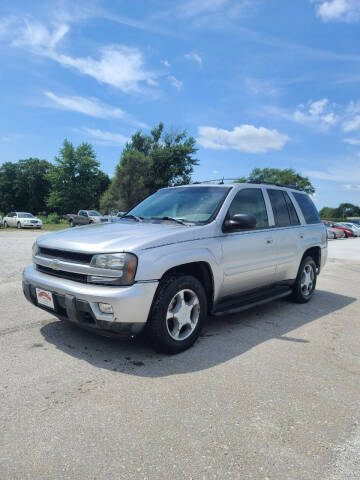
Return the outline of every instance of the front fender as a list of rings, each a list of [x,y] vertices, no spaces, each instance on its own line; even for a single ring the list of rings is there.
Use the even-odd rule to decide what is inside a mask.
[[[214,284],[214,299],[216,300],[223,280],[222,253],[220,243],[217,238],[206,239],[206,245],[200,240],[178,243],[160,247],[143,250],[138,253],[138,269],[136,275],[136,281],[160,280],[167,271],[175,267],[185,264],[196,262],[206,262],[209,266],[212,272]]]

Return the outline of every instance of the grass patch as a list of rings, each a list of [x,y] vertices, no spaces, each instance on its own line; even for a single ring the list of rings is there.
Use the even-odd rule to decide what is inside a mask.
[[[65,224],[61,223],[59,224],[43,224],[42,229],[39,231],[54,231],[62,230],[70,227],[68,223]],[[1,232],[5,232],[7,231],[11,232],[19,230],[19,229],[9,227],[11,228],[4,229],[6,228],[1,228],[0,230]],[[25,229],[20,229],[23,230],[38,231],[40,230],[36,228],[23,228]]]

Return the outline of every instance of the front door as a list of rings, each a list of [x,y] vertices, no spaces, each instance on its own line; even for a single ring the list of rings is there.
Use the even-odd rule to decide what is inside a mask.
[[[229,233],[224,233],[221,240],[223,253],[223,260],[224,276],[220,296],[227,296],[268,285],[272,283],[276,270],[274,237],[269,227],[268,215],[261,188],[246,188],[239,191],[235,196],[229,208],[226,218],[230,218],[236,214],[244,213],[254,215],[257,222],[255,228],[250,230],[233,231]]]

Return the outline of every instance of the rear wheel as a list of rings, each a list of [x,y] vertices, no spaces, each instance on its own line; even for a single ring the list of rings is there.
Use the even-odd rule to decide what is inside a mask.
[[[293,292],[292,299],[297,303],[306,303],[312,299],[315,290],[317,278],[317,268],[313,258],[309,256],[305,258],[301,263],[295,283],[293,287]]]
[[[189,348],[198,338],[207,315],[207,299],[203,286],[195,277],[189,276],[172,277],[162,280],[158,288],[151,310],[147,329],[150,340],[155,350],[165,353],[174,354],[179,353]]]
[[[8,228],[8,225],[6,221],[4,221],[4,228]]]
[[[69,221],[69,223],[71,228],[74,227],[74,223],[72,219]]]

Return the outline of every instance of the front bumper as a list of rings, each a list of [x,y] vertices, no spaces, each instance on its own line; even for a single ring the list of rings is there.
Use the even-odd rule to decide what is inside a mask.
[[[33,224],[25,223],[21,223],[21,227],[24,228],[41,228],[42,226],[43,225],[39,223]]]
[[[139,282],[127,287],[116,287],[84,284],[65,279],[53,277],[39,272],[31,265],[23,271],[23,289],[25,297],[34,305],[47,311],[59,318],[68,320],[84,328],[108,335],[113,334],[124,336],[130,336],[139,333],[145,326],[158,283],[157,281],[145,282]],[[55,310],[49,309],[38,304],[36,298],[36,287],[52,292],[54,300]],[[100,311],[98,306],[99,302],[112,304],[113,314],[105,314]]]

